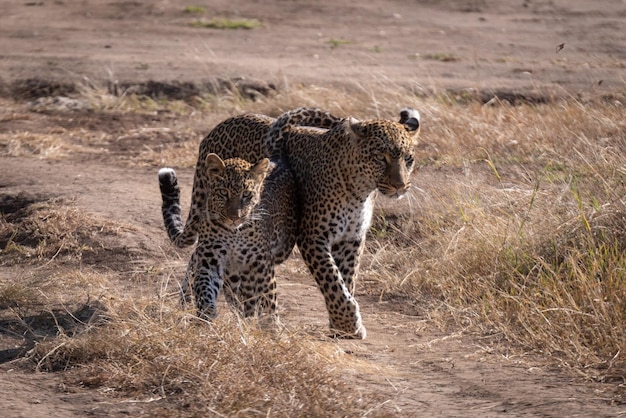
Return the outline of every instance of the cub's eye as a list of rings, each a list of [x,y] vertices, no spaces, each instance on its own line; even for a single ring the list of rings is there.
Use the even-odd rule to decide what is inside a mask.
[[[226,189],[220,188],[215,191],[216,195],[221,198],[228,198],[228,192]]]
[[[244,191],[242,194],[242,198],[244,201],[248,201],[252,200],[254,194],[250,191]]]
[[[414,158],[410,155],[408,155],[404,157],[405,164],[407,168],[411,168],[412,167],[414,163]]]

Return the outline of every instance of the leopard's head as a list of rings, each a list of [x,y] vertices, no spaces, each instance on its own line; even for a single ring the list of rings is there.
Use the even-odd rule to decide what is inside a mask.
[[[260,201],[264,180],[270,170],[270,161],[266,157],[254,165],[240,158],[234,158],[223,160],[216,154],[209,154],[205,161],[205,168],[208,181],[207,216],[213,221],[231,229],[236,229],[247,221]]]
[[[414,150],[420,129],[419,114],[415,109],[406,108],[402,110],[399,122],[382,119],[359,121],[352,119],[347,122],[347,130],[357,141],[361,164],[360,170],[375,183],[376,188],[385,195],[392,197],[401,197],[411,188],[410,176],[415,167],[415,159]]]

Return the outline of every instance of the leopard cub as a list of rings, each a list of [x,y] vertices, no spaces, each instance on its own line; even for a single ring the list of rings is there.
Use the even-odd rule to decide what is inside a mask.
[[[204,161],[204,190],[199,190],[193,195],[203,198],[198,222],[183,224],[180,202],[180,189],[175,171],[170,168],[162,168],[158,174],[162,200],[162,214],[169,238],[174,244],[181,235],[198,235],[198,242],[188,265],[180,290],[183,301],[189,302],[192,287],[199,317],[212,318],[217,314],[217,298],[222,288],[228,302],[238,308],[245,316],[266,313],[276,317],[277,301],[274,267],[288,258],[295,244],[298,223],[295,201],[296,186],[294,178],[290,171],[281,161],[271,162],[265,157],[254,165],[240,158],[221,159],[218,155],[210,153]],[[194,227],[194,232],[185,229]]]

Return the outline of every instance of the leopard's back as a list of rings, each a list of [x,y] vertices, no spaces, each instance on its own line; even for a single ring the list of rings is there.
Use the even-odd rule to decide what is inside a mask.
[[[205,203],[208,195],[207,183],[205,175],[205,159],[210,153],[214,153],[225,159],[234,158],[241,158],[247,161],[256,162],[264,158],[279,159],[282,144],[281,139],[269,134],[275,119],[264,115],[249,113],[231,117],[214,127],[210,133],[201,141],[199,148],[198,159],[194,176],[192,192],[192,203],[187,222],[191,228],[185,228],[186,232],[178,236],[175,244],[182,247],[193,244],[196,238],[192,224],[200,221],[201,215],[201,209]],[[285,112],[292,117],[292,122],[300,125],[324,128],[332,126],[341,119],[327,112],[310,113],[307,109],[301,108]]]
[[[213,152],[223,159],[238,158],[251,162],[256,162],[271,155],[272,147],[268,140],[268,133],[275,119],[261,114],[249,113],[228,118],[214,127],[202,140],[199,146],[197,167],[203,168],[206,156]]]

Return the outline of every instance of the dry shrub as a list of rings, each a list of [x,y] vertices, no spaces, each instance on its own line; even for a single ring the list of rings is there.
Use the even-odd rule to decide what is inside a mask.
[[[428,142],[420,147],[424,171],[416,175],[414,182],[418,187],[402,207],[379,199],[379,214],[373,227],[385,226],[385,218],[394,220],[381,238],[376,228],[369,246],[369,274],[384,285],[385,292],[409,294],[419,301],[424,300],[429,315],[441,321],[441,325],[463,326],[470,330],[503,336],[520,348],[548,355],[554,360],[599,379],[614,379],[626,373],[626,335],[623,324],[626,320],[626,200],[626,173],[623,156],[626,152],[626,108],[618,104],[599,101],[584,104],[570,100],[547,105],[533,106],[431,106],[432,116],[421,139]]]
[[[0,309],[11,311],[0,313],[0,317],[6,317],[23,322],[26,316],[38,315],[39,310],[69,309],[85,296],[102,295],[107,279],[103,273],[97,274],[87,266],[93,257],[99,260],[123,252],[117,247],[112,247],[112,242],[119,238],[120,231],[134,230],[133,227],[88,214],[72,205],[71,201],[58,198],[48,199],[44,197],[25,194],[0,196],[0,264],[11,273],[0,277]],[[106,263],[101,263],[95,268],[101,268]],[[29,268],[14,268],[21,265]]]
[[[357,83],[341,87],[323,86],[298,86],[294,88],[286,88],[270,99],[260,100],[246,107],[247,111],[262,113],[276,117],[288,110],[300,107],[318,107],[339,116],[352,116],[360,119],[387,118],[397,120],[401,109],[408,106],[416,108],[423,113],[429,105],[420,94],[410,92],[402,86],[384,80],[374,79],[369,83],[363,84]]]
[[[92,327],[76,337],[61,336],[53,341],[38,344],[32,354],[39,367],[46,370],[68,370],[68,380],[90,387],[106,388],[112,395],[156,399],[161,400],[150,407],[155,413],[179,416],[194,416],[210,414],[232,416],[268,415],[277,416],[359,416],[372,404],[375,394],[366,401],[352,392],[349,384],[333,368],[334,364],[316,353],[308,337],[284,332],[277,335],[260,329],[253,323],[241,320],[234,314],[223,314],[213,322],[205,322],[156,302],[121,302],[108,307],[106,324]]]
[[[0,200],[1,215],[0,220],[0,260],[3,265],[27,261],[40,262],[47,262],[57,257],[72,257],[79,260],[86,254],[94,254],[107,248],[105,242],[108,237],[115,237],[122,230],[133,230],[131,226],[107,220],[84,212],[65,200],[56,198],[48,200],[22,194],[13,196],[5,195]]]
[[[196,140],[182,142],[162,149],[148,148],[143,150],[138,156],[131,159],[134,164],[139,166],[180,167],[195,167],[197,160],[198,148],[201,138]]]
[[[62,132],[52,132],[43,134],[39,133],[23,132],[0,134],[0,149],[4,149],[4,153],[10,156],[36,156],[42,159],[59,159],[78,152],[94,152],[94,151],[73,141]]]
[[[52,259],[36,267],[27,269],[13,269],[14,274],[0,277],[0,317],[10,317],[19,319],[39,312],[57,309],[72,309],[85,304],[84,300],[98,299],[110,289],[112,274],[97,271],[87,267],[78,268],[62,260]],[[1,312],[6,309],[12,312]]]

